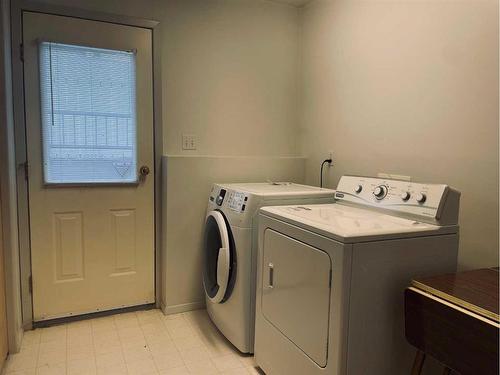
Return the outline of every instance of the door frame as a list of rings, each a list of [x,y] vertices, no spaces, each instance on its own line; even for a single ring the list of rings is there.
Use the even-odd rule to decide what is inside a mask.
[[[12,1],[11,12],[13,99],[14,112],[15,142],[15,151],[19,236],[21,286],[22,320],[24,329],[31,329],[33,322],[33,308],[31,288],[31,251],[30,236],[29,203],[27,176],[29,169],[27,162],[26,131],[24,93],[24,72],[22,51],[23,13],[28,12],[42,13],[143,28],[151,30],[152,34],[153,84],[153,117],[154,139],[154,167],[155,175],[154,198],[154,219],[155,299],[156,306],[160,307],[161,285],[160,255],[161,245],[161,157],[163,153],[162,123],[161,62],[160,23],[158,21],[114,14],[91,11],[79,8],[68,7],[35,2],[28,0]]]

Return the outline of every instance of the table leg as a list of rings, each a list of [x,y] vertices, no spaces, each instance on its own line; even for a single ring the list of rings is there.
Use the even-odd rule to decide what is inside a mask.
[[[420,375],[422,370],[423,365],[426,357],[425,353],[419,350],[418,349],[414,360],[414,361],[412,370],[411,375]]]

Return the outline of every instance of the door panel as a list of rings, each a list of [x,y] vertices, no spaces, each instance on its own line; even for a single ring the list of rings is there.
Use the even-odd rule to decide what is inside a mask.
[[[149,29],[37,13],[23,12],[23,30],[27,155],[29,167],[29,197],[33,290],[34,321],[154,302],[154,199],[152,65],[152,35]],[[142,176],[137,172],[141,165],[148,166],[151,174]]]
[[[4,258],[2,222],[1,214],[0,215],[0,371],[4,364],[8,351],[7,325],[6,314],[6,306],[5,283],[5,265]],[[1,200],[0,202],[0,213],[1,213]]]
[[[112,274],[117,275],[127,272],[135,272],[136,266],[136,260],[135,256],[136,252],[136,246],[135,229],[136,225],[135,210],[111,210],[110,214],[112,217],[112,230],[111,235],[114,240],[113,243],[113,249],[115,256],[115,267]]]
[[[262,311],[265,318],[320,366],[326,366],[327,358],[330,299],[330,280],[331,262],[328,254],[320,250],[293,239],[268,228],[264,234],[264,239],[262,283],[263,287],[262,302]]]
[[[82,219],[82,212],[64,213],[54,214],[54,236],[55,254],[56,282],[71,281],[69,280],[83,279],[84,273]]]

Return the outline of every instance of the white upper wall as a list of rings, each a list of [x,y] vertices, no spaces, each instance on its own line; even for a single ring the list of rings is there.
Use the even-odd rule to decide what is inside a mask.
[[[121,15],[158,20],[161,26],[161,35],[164,154],[202,155],[259,156],[296,155],[298,150],[297,129],[299,30],[299,11],[297,7],[265,0],[71,0],[41,0],[48,3]],[[197,139],[197,151],[182,151],[182,134],[195,134]]]
[[[301,149],[307,158],[307,183],[318,183],[320,163],[331,149],[334,153],[334,167],[330,169],[329,186],[335,186],[341,174],[375,175],[382,172],[410,175],[417,181],[446,183],[461,191],[461,241],[459,263],[462,268],[469,268],[498,265],[498,169],[498,41],[498,2],[494,0],[432,1],[336,1],[318,0],[302,9],[302,113],[300,121]]]
[[[235,1],[179,0],[163,2],[156,9],[155,16],[161,18],[162,28],[164,147],[167,154],[181,154],[182,133],[196,134],[199,148],[192,154],[207,155],[293,155],[297,153],[297,120],[298,26],[298,8],[268,1],[244,0]]]

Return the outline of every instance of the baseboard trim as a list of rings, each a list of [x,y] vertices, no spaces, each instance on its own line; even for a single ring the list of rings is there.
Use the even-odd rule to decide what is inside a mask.
[[[166,306],[164,302],[162,301],[161,305],[161,309],[165,315],[169,315],[196,310],[203,309],[205,308],[205,301],[190,302],[190,303],[174,305],[172,306]]]

